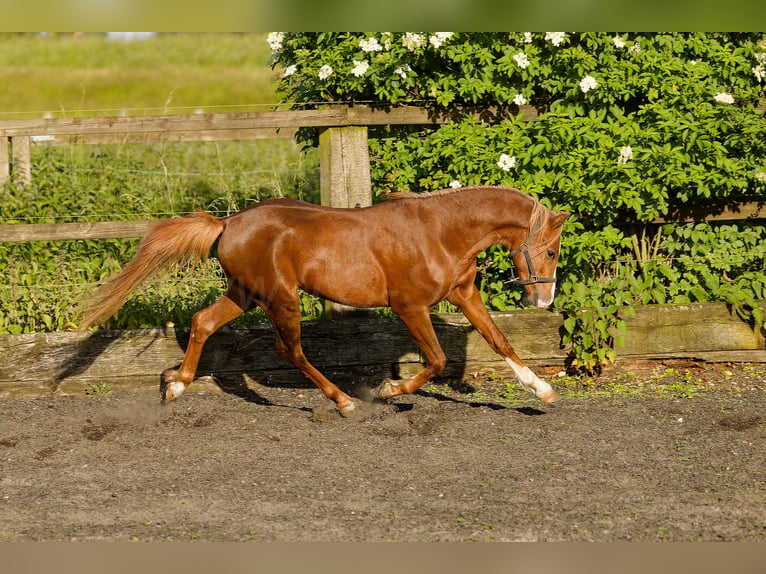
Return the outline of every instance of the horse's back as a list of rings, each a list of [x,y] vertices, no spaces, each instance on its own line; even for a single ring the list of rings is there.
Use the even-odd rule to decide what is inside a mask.
[[[296,284],[304,290],[332,300],[343,300],[348,304],[360,306],[383,306],[387,304],[387,282],[385,274],[379,263],[378,254],[391,248],[390,231],[380,225],[374,208],[344,209],[330,208],[293,200],[279,199],[256,204],[226,219],[226,229],[220,240],[218,254],[224,268],[231,277],[250,278],[252,284],[275,281]]]

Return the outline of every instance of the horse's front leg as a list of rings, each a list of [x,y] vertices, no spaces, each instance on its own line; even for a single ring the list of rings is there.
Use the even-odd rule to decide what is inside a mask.
[[[506,337],[502,334],[493,321],[482,301],[478,290],[472,282],[453,291],[448,300],[459,307],[470,322],[484,338],[493,350],[502,356],[524,388],[530,391],[540,400],[545,403],[554,403],[560,399],[560,395],[546,382],[542,380],[523,363],[509,343]]]
[[[419,388],[444,370],[446,363],[446,357],[439,343],[432,325],[428,308],[418,307],[412,308],[406,307],[397,309],[392,307],[402,320],[425,355],[427,360],[426,367],[413,377],[401,381],[385,380],[373,393],[379,398],[389,398],[397,395],[414,393]]]

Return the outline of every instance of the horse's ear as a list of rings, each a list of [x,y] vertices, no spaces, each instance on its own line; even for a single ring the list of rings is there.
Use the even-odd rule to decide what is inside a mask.
[[[550,228],[554,229],[563,225],[564,221],[572,214],[568,212],[562,212],[554,215],[550,222]]]

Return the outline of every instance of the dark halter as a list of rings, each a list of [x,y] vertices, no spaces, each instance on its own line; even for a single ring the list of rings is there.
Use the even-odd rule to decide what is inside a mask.
[[[529,242],[540,230],[542,226],[541,218],[538,219],[531,229],[528,236],[520,246],[510,252],[509,258],[519,253],[523,254],[527,264],[528,270],[530,275],[528,279],[521,279],[517,277],[512,280],[512,283],[518,285],[526,285],[538,283],[556,283],[556,277],[540,277],[536,274],[532,259],[529,253]]]

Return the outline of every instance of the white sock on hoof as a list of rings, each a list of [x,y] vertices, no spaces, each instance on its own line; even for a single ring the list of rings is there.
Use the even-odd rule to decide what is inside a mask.
[[[535,396],[543,400],[549,397],[554,396],[555,392],[550,385],[538,377],[526,366],[522,367],[517,364],[510,359],[506,357],[505,360],[512,369],[524,388],[535,394]]]
[[[174,400],[181,396],[186,390],[186,386],[181,382],[177,381],[174,381],[167,384],[165,395],[165,400],[170,401]]]
[[[352,400],[351,402],[344,407],[339,409],[340,413],[344,415],[350,414],[351,412],[355,410],[356,406],[355,402]]]

